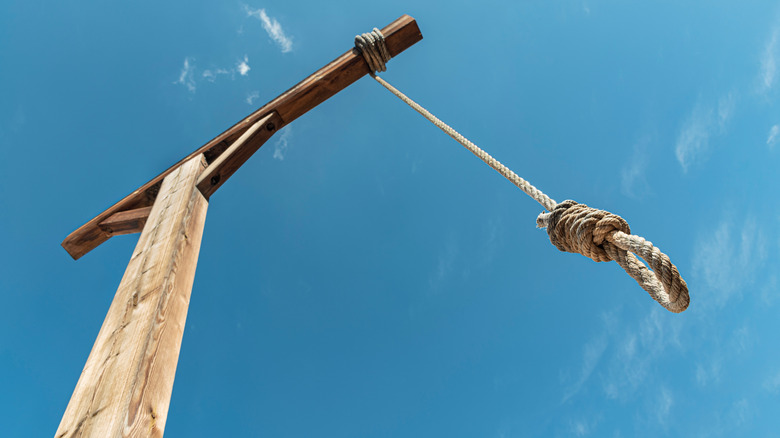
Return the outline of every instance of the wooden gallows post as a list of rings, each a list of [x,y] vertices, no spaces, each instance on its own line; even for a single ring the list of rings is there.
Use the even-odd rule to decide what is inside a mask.
[[[73,258],[77,259],[115,235],[141,232],[140,237],[56,433],[56,438],[75,437],[113,438],[118,437],[161,437],[164,431],[209,198],[276,131],[369,73],[369,67],[358,50],[351,49],[198,149],[73,232],[61,244]],[[390,55],[395,56],[423,38],[414,18],[404,15],[382,29]]]

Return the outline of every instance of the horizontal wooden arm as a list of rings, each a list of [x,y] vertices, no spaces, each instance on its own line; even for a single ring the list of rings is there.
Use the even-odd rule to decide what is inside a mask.
[[[153,205],[163,180],[167,175],[198,154],[203,154],[208,162],[212,163],[251,126],[272,112],[276,112],[281,120],[276,130],[291,122],[370,72],[369,67],[357,50],[353,48],[293,87],[254,112],[180,161],[74,231],[62,242],[62,246],[74,259],[78,259],[110,238],[112,234],[99,225],[117,213]],[[380,30],[385,37],[388,50],[391,56],[396,56],[423,38],[415,20],[406,14]]]

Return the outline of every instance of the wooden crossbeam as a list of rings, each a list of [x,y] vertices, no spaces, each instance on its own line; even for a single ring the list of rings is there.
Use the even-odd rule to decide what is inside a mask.
[[[63,248],[76,260],[109,239],[114,233],[100,226],[117,213],[152,206],[164,178],[184,163],[202,153],[208,163],[213,163],[249,128],[259,120],[273,112],[278,114],[280,121],[274,132],[291,122],[370,72],[368,65],[356,49],[352,48],[313,74],[251,114],[148,182],[71,233],[62,243]],[[415,20],[408,15],[404,15],[382,29],[390,56],[396,56],[423,38]]]

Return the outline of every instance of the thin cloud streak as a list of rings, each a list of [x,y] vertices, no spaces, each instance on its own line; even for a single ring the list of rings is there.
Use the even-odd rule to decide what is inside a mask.
[[[763,385],[766,390],[774,394],[780,394],[780,370],[777,373],[766,380]]]
[[[718,117],[718,126],[721,132],[724,132],[730,119],[731,119],[733,113],[736,105],[736,99],[734,93],[728,93],[728,94],[720,98],[718,102],[718,107],[717,111]]]
[[[718,224],[713,232],[706,232],[698,241],[694,249],[693,271],[695,276],[702,280],[708,287],[702,290],[712,295],[702,299],[704,305],[724,306],[728,301],[741,294],[746,287],[752,284],[756,273],[761,271],[767,255],[766,241],[763,229],[759,227],[754,217],[749,216],[744,219],[743,223],[736,231],[730,220],[725,219]]]
[[[567,389],[562,400],[564,403],[576,395],[582,388],[589,379],[602,357],[608,345],[606,334],[603,334],[593,338],[584,345],[583,352],[583,357],[581,370],[579,379]]]
[[[689,117],[679,135],[676,144],[675,152],[677,160],[685,172],[686,172],[693,161],[707,148],[710,136],[710,127],[712,115],[710,111],[707,111],[700,108],[696,108]]]
[[[286,35],[280,23],[276,19],[269,17],[264,9],[253,10],[245,5],[245,10],[248,16],[254,17],[261,21],[263,27],[269,36],[280,48],[283,54],[292,51],[293,45],[291,38]]]
[[[430,287],[433,292],[439,292],[447,279],[453,271],[455,262],[460,253],[457,240],[454,236],[450,236],[447,240],[445,248],[440,252],[436,268],[429,278],[429,283]]]
[[[711,384],[719,384],[722,373],[722,357],[716,357],[718,358],[708,360],[705,364],[700,363],[696,365],[695,377],[698,385],[705,387]]]
[[[632,157],[630,158],[629,162],[625,164],[621,170],[621,192],[625,195],[632,198],[637,198],[640,194],[648,191],[649,187],[645,177],[645,172],[647,165],[647,146],[649,142],[649,137],[645,137],[639,141],[634,145]]]
[[[217,70],[212,70],[208,69],[203,71],[202,77],[210,82],[215,82],[218,76],[223,75],[230,75],[230,71],[222,68],[215,69]]]
[[[172,83],[182,85],[187,88],[190,93],[194,93],[196,90],[196,84],[194,78],[194,66],[191,62],[195,61],[191,58],[187,57],[184,60],[183,66],[179,76],[178,80]]]
[[[684,172],[707,151],[711,137],[715,134],[725,134],[729,121],[733,117],[736,98],[733,93],[729,93],[719,99],[716,107],[709,107],[698,103],[694,108],[684,124],[677,138],[675,150],[676,157]]]
[[[289,141],[292,135],[292,131],[289,126],[284,129],[282,133],[274,145],[274,149],[273,158],[282,161],[285,159],[284,155],[289,146]]]
[[[768,148],[773,149],[775,144],[778,140],[778,134],[780,134],[780,125],[774,124],[770,129],[768,137],[766,141],[766,144],[770,147]]]
[[[259,98],[260,94],[259,91],[251,91],[247,96],[245,100],[247,104],[251,105],[253,104],[255,99]]]
[[[609,399],[626,400],[633,396],[639,389],[646,387],[648,377],[652,375],[651,371],[659,360],[666,352],[669,347],[681,348],[679,335],[682,322],[668,322],[660,307],[653,307],[649,314],[642,321],[638,321],[638,330],[633,330],[627,327],[614,331],[623,335],[618,346],[605,365],[606,377],[603,388],[605,394]]]
[[[674,399],[671,393],[667,388],[663,387],[660,394],[655,406],[656,408],[656,412],[657,422],[664,427],[666,427],[671,413],[671,409],[674,404]]]
[[[602,418],[601,414],[595,416],[586,418],[587,419],[572,422],[570,426],[570,430],[573,435],[579,437],[584,437],[589,435],[593,433],[596,429]]]
[[[197,88],[198,82],[205,80],[212,83],[216,82],[221,76],[231,77],[229,78],[234,81],[237,73],[241,76],[247,76],[251,68],[248,63],[248,56],[244,55],[242,59],[237,62],[235,67],[230,69],[218,68],[204,69],[201,74],[196,75],[197,70],[194,64],[194,59],[190,57],[185,58],[183,67],[178,78],[178,80],[173,83],[185,86],[191,93],[195,92]]]
[[[760,84],[759,89],[762,94],[768,93],[774,86],[777,72],[777,48],[778,36],[780,31],[777,27],[773,30],[772,34],[765,47],[764,52],[761,58],[760,79]]]

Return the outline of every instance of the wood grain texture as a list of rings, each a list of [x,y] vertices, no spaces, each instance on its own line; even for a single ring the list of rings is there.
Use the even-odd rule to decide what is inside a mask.
[[[201,193],[208,199],[236,171],[277,131],[277,127],[281,125],[281,119],[277,112],[272,112],[256,122],[249,128],[227,149],[203,171],[196,184]]]
[[[185,162],[193,157],[203,154],[209,162],[212,162],[251,126],[260,119],[275,110],[283,121],[277,130],[294,120],[369,73],[369,67],[357,50],[352,48],[330,63],[248,116],[118,202],[70,234],[62,243],[63,248],[76,260],[110,238],[112,236],[100,228],[99,224],[117,212],[150,205],[162,179]],[[391,56],[394,57],[423,38],[416,21],[408,15],[403,15],[392,23],[381,29]]]
[[[180,166],[165,178],[145,226],[56,433],[56,438],[75,437],[161,437],[164,431],[207,209],[209,203],[195,187],[196,179],[206,165],[205,158],[198,156]]]
[[[118,235],[137,233],[141,232],[150,214],[152,207],[148,206],[126,211],[122,211],[114,214],[99,224],[101,230],[113,236]]]

